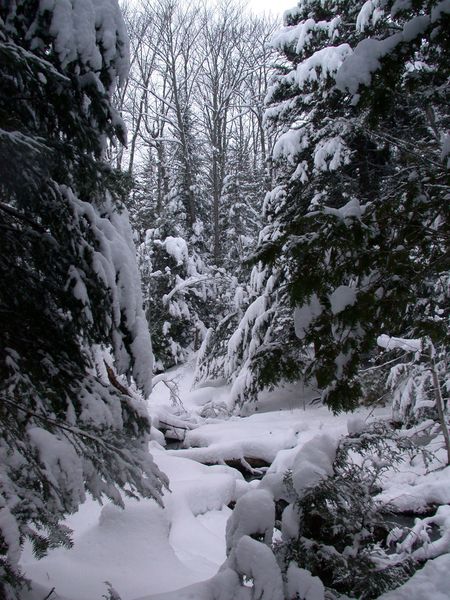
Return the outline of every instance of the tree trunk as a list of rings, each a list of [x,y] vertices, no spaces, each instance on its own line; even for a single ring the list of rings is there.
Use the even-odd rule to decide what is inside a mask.
[[[447,465],[450,466],[450,436],[448,427],[446,421],[444,409],[444,404],[434,358],[434,348],[432,344],[430,346],[430,366],[434,387],[435,400],[439,419],[444,438],[444,440],[447,452]]]

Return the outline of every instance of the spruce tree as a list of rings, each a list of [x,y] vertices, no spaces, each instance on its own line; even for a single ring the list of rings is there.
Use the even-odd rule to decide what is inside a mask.
[[[199,347],[207,327],[214,323],[214,303],[217,293],[214,271],[206,265],[201,256],[195,249],[195,233],[190,238],[188,242],[178,234],[184,230],[165,217],[156,220],[158,227],[146,231],[145,239],[139,248],[139,259],[144,289],[144,304],[148,321],[152,330],[152,340],[155,359],[155,372],[162,372],[176,365],[187,361],[191,353]]]
[[[150,391],[152,366],[151,345],[142,304],[132,237],[127,215],[113,187],[118,180],[102,161],[107,141],[124,140],[125,130],[110,101],[117,82],[127,76],[127,38],[116,0],[65,3],[56,1],[20,0],[0,3],[0,231],[0,336],[0,596],[13,599],[23,581],[18,565],[22,542],[29,537],[39,557],[50,547],[70,544],[69,532],[59,521],[76,510],[88,491],[96,499],[106,496],[119,505],[123,488],[127,494],[159,498],[164,478],[153,463],[146,444],[150,424],[144,405],[111,385],[95,360],[102,348],[111,348],[117,373],[133,379],[146,396]]]
[[[355,408],[361,391],[357,373],[362,361],[374,350],[380,332],[411,337],[430,335],[436,345],[446,344],[445,312],[449,297],[433,294],[438,280],[448,280],[448,202],[448,77],[449,7],[439,2],[345,2],[304,0],[285,15],[286,26],[273,40],[281,53],[274,85],[269,92],[267,118],[284,130],[273,150],[277,168],[277,187],[268,199],[267,215],[269,222],[261,238],[257,258],[281,273],[280,280],[289,292],[299,347],[315,349],[305,376],[313,377],[323,392],[323,400],[336,410]]]

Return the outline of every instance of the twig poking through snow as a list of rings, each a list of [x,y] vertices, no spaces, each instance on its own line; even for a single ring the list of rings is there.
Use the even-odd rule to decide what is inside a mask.
[[[53,593],[54,593],[55,589],[55,587],[53,587],[50,591],[45,597],[43,600],[48,600]]]
[[[179,392],[179,388],[177,383],[175,379],[167,379],[164,374],[160,374],[153,379],[153,386],[155,386],[159,383],[163,383],[169,390],[170,395],[170,399],[172,406],[179,409],[183,413],[187,414],[187,412],[180,397]]]

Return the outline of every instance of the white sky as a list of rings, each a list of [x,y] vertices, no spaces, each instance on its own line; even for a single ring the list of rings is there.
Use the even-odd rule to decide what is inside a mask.
[[[270,13],[274,15],[279,15],[280,21],[281,22],[282,15],[284,11],[297,5],[297,0],[247,0],[248,6],[251,10],[253,12],[257,14]],[[128,2],[137,6],[140,4],[141,0],[128,0]]]
[[[297,5],[297,0],[249,0],[249,6],[253,12],[258,13],[270,12],[274,14],[279,14],[281,18],[281,16],[284,11]]]

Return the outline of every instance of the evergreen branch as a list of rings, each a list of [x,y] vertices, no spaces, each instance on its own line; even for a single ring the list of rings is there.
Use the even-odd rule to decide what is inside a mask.
[[[7,213],[11,215],[17,219],[22,221],[26,223],[30,226],[35,230],[43,234],[48,233],[43,227],[36,223],[28,217],[10,205],[0,201],[0,210]]]
[[[386,367],[386,366],[395,362],[399,361],[406,356],[406,352],[405,354],[383,363],[384,364],[376,365],[372,366],[365,369],[361,369],[357,372],[362,373],[371,372],[378,369]]]
[[[414,156],[420,160],[440,169],[444,169],[444,165],[440,163],[434,161],[420,154],[414,150],[412,145],[405,141],[397,138],[389,134],[385,133],[376,133],[375,131],[365,128],[362,129],[369,135],[382,140],[393,144],[399,148]]]
[[[47,424],[68,432],[76,436],[86,438],[94,442],[100,446],[119,454],[120,454],[121,449],[108,442],[101,439],[96,436],[76,427],[67,425],[59,420],[48,416],[39,414],[27,408],[22,406],[16,402],[3,397],[2,401],[29,416],[31,416]]]

